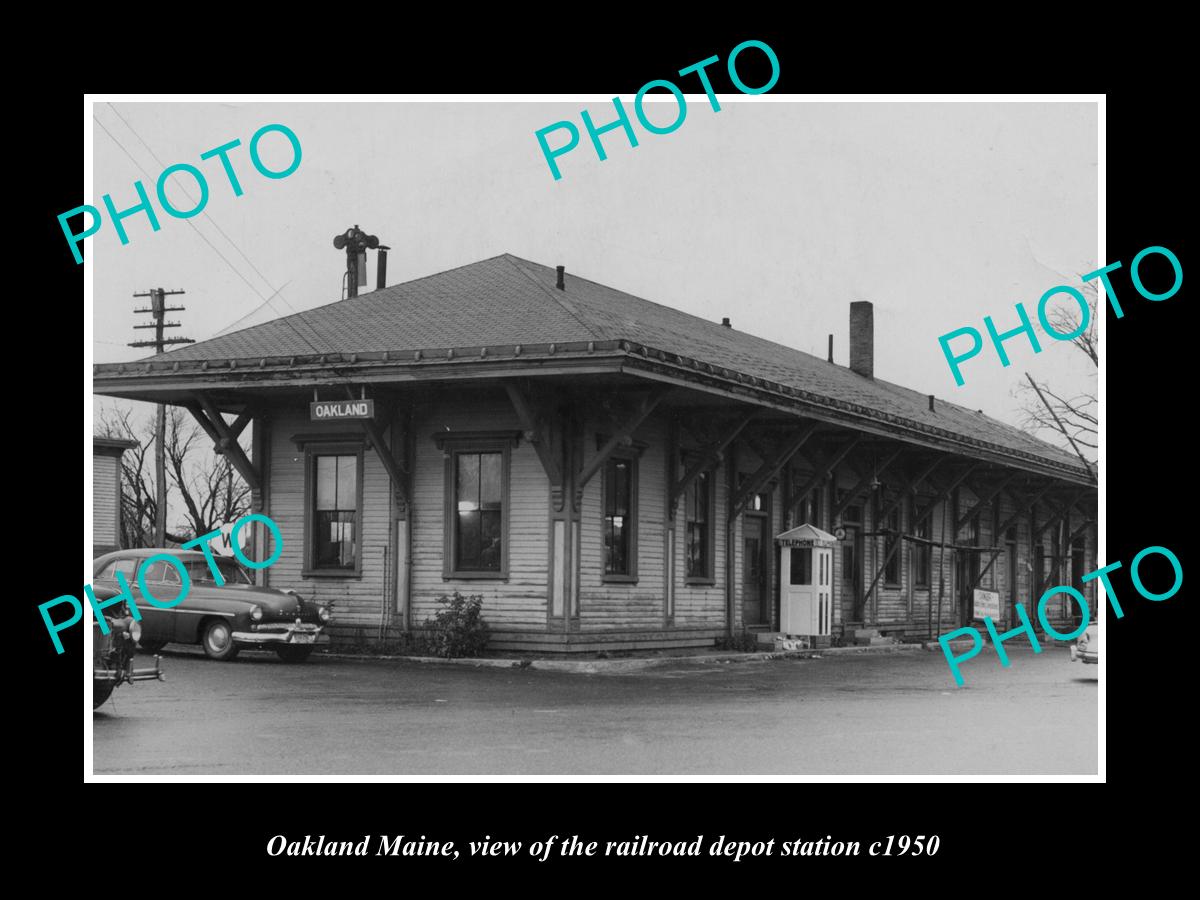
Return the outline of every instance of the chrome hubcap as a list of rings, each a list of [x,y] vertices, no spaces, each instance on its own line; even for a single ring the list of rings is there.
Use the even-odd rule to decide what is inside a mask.
[[[210,631],[209,636],[209,642],[213,649],[219,651],[224,650],[227,646],[230,640],[230,633],[224,626],[217,626]]]

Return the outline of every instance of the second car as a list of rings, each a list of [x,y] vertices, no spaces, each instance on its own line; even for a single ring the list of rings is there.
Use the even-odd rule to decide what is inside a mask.
[[[284,662],[303,662],[318,644],[329,642],[324,629],[331,619],[328,607],[306,601],[299,594],[254,585],[249,574],[231,557],[213,557],[213,561],[225,583],[218,586],[203,552],[149,548],[114,552],[94,559],[93,576],[98,585],[116,586],[116,573],[123,573],[141,613],[141,646],[153,653],[168,643],[200,644],[208,657],[218,660],[232,660],[242,648],[273,649]],[[153,556],[172,555],[188,574],[191,584],[185,600],[167,610],[153,605],[143,599],[138,577],[144,565],[143,581],[151,594],[166,602],[179,595],[182,585],[178,569],[163,559],[150,560]]]

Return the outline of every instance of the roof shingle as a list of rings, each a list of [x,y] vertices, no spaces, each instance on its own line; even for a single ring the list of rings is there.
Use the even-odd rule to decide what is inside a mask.
[[[555,269],[505,254],[182,347],[156,359],[160,362],[258,358],[309,354],[423,350],[559,342],[626,340],[868,409],[1078,468],[1078,460],[1067,452],[986,415],[939,399],[931,412],[926,395],[877,378],[871,379],[817,357],[567,273],[564,291],[557,290]]]

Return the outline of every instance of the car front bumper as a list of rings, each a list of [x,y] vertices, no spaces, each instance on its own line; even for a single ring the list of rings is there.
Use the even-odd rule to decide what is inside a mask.
[[[151,680],[165,680],[160,664],[162,658],[156,655],[154,668],[135,668],[131,666],[125,669],[94,668],[94,681],[121,683]]]
[[[1076,645],[1072,644],[1069,648],[1071,662],[1079,662],[1087,664],[1098,664],[1098,652],[1079,651]]]
[[[251,631],[232,633],[235,643],[245,645],[273,645],[277,644],[318,645],[329,643],[329,636],[324,633],[324,626],[310,623],[266,623]]]

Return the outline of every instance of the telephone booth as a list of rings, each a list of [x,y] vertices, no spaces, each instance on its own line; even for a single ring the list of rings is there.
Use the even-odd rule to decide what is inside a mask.
[[[780,630],[787,635],[827,636],[831,634],[832,604],[832,554],[838,540],[832,535],[810,524],[803,524],[777,536],[780,558]]]

